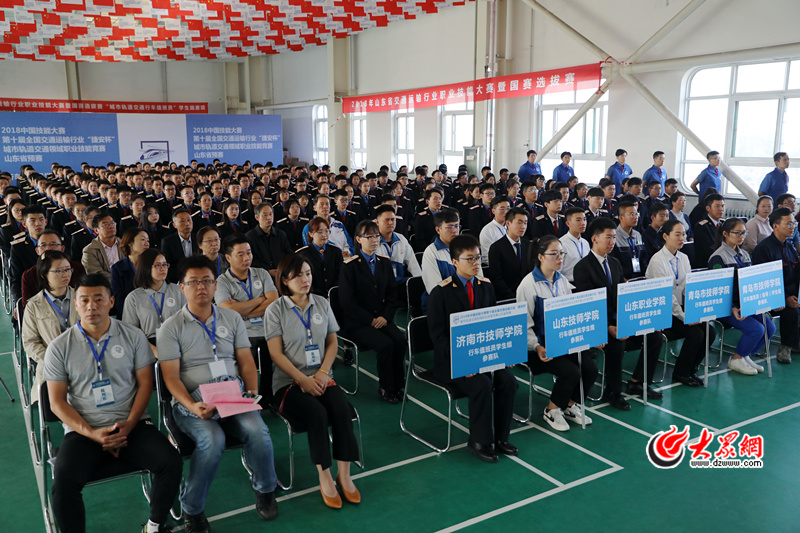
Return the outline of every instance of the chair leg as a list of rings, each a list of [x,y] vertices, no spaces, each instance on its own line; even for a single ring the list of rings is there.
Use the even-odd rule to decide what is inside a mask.
[[[355,371],[355,384],[353,390],[348,390],[339,383],[339,386],[345,394],[351,395],[355,395],[357,392],[359,384],[360,367],[359,362],[359,351],[355,343],[347,341],[340,345],[343,351],[346,347],[351,349],[353,353],[353,367]],[[337,358],[342,359],[338,354],[338,348],[337,351]],[[343,340],[340,336],[339,341]]]
[[[12,396],[2,377],[0,377],[0,384],[3,387],[11,402],[15,401],[14,397]]]
[[[293,434],[291,426],[286,418],[280,417],[286,426],[288,435],[289,451],[289,483],[287,484],[282,483],[278,479],[278,485],[284,490],[290,490],[293,488],[294,478],[294,459],[293,438]]]
[[[603,362],[602,371],[598,373],[601,375],[600,394],[596,397],[589,396],[589,391],[585,391],[586,398],[592,401],[597,402],[601,401],[603,397],[603,393],[605,389],[605,353],[601,350],[598,349],[597,352],[603,353]]]
[[[440,454],[445,453],[449,450],[451,445],[452,422],[452,406],[454,402],[450,393],[446,391],[448,398],[447,442],[445,448],[440,448],[409,430],[406,426],[404,416],[409,394],[409,386],[413,365],[409,365],[407,380],[401,407],[400,422],[400,426],[402,431],[416,440]]]

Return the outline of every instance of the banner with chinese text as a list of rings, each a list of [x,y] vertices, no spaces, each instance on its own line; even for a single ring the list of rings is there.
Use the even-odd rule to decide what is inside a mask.
[[[81,100],[37,99],[15,98],[0,98],[0,111],[55,112],[132,113],[176,113],[183,114],[198,113],[203,114],[208,113],[208,104],[204,102],[200,103],[164,102],[87,101]]]

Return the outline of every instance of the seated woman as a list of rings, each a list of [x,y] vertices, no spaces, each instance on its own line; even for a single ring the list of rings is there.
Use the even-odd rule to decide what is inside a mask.
[[[253,190],[248,194],[247,207],[244,211],[242,211],[239,218],[247,224],[249,228],[254,228],[258,226],[258,223],[255,216],[258,212],[258,207],[263,201],[263,197],[261,193],[256,190]]]
[[[239,203],[232,199],[229,199],[222,203],[223,213],[223,221],[216,225],[223,239],[229,235],[237,233],[245,234],[250,228],[246,222],[239,219],[240,211]]]
[[[330,227],[329,221],[321,217],[315,217],[309,223],[309,233],[311,245],[298,249],[298,253],[304,257],[312,267],[313,276],[312,285],[312,293],[322,296],[327,298],[329,289],[338,284],[341,266],[343,262],[342,252],[338,247],[329,243]]]
[[[152,248],[143,252],[138,258],[134,280],[135,289],[125,299],[122,321],[132,325],[142,330],[150,343],[155,356],[158,356],[156,345],[156,333],[166,319],[177,313],[186,303],[185,297],[179,286],[166,281],[169,265],[164,256],[157,250]]]
[[[692,226],[689,220],[689,215],[684,212],[686,202],[686,198],[684,193],[680,191],[676,191],[670,198],[672,208],[669,214],[669,218],[679,220],[682,224],[687,235],[686,242],[693,242],[693,233]]]
[[[584,396],[592,386],[598,374],[597,362],[585,353],[579,367],[577,353],[548,359],[545,346],[544,327],[544,299],[573,293],[571,285],[559,271],[563,262],[564,253],[560,241],[554,235],[546,235],[532,243],[530,250],[530,260],[535,266],[531,274],[525,276],[518,287],[516,294],[516,302],[526,302],[528,307],[528,364],[534,374],[550,373],[557,378],[548,403],[543,415],[544,420],[556,431],[569,431],[568,421],[580,424],[582,415],[578,403],[582,403],[579,380],[583,380]],[[586,415],[585,424],[591,424],[592,420]]]
[[[127,296],[134,288],[134,279],[136,272],[135,265],[141,253],[148,249],[150,244],[148,231],[139,227],[131,227],[124,232],[119,245],[121,259],[112,266],[111,271],[112,293],[114,297],[114,311],[117,318],[121,317],[124,307],[124,303]]]
[[[339,282],[339,294],[346,335],[359,345],[377,352],[377,366],[379,382],[379,398],[390,404],[396,404],[402,400],[404,384],[404,361],[406,338],[393,322],[396,309],[396,281],[390,259],[376,255],[381,237],[377,224],[371,220],[363,220],[356,227],[356,254],[347,259],[342,266]]]
[[[150,244],[152,248],[158,248],[163,238],[169,235],[170,233],[169,229],[160,223],[160,214],[157,206],[153,203],[148,203],[144,208],[142,220],[140,227],[147,231],[148,233]]]
[[[671,277],[673,281],[673,295],[672,299],[673,319],[672,327],[666,331],[668,338],[683,338],[684,341],[673,371],[673,380],[691,387],[699,387],[704,385],[704,380],[696,375],[697,367],[704,358],[706,342],[713,343],[715,336],[714,330],[710,330],[710,338],[706,339],[705,328],[701,323],[685,324],[683,307],[685,298],[686,275],[692,271],[688,257],[679,251],[685,241],[686,235],[682,223],[677,220],[669,220],[663,225],[661,234],[665,241],[664,247],[651,258],[646,273],[647,278]]]
[[[741,248],[748,253],[752,253],[756,246],[763,240],[772,234],[772,228],[769,223],[769,216],[773,210],[773,201],[771,197],[767,196],[762,196],[757,200],[756,214],[753,218],[746,222],[745,226],[746,232]]]
[[[735,351],[728,364],[728,369],[747,375],[754,375],[765,370],[762,366],[752,361],[751,356],[756,354],[765,345],[764,324],[766,322],[767,336],[771,338],[776,330],[775,325],[768,316],[765,322],[762,315],[741,316],[739,304],[738,290],[735,286],[733,293],[732,315],[718,320],[726,326],[740,330],[742,334]],[[744,249],[743,244],[749,235],[745,224],[740,218],[728,218],[719,229],[714,251],[709,260],[709,269],[732,267],[736,269],[751,266],[752,262],[749,253]],[[771,212],[771,198],[763,196],[759,201],[759,210],[762,204],[768,205]],[[770,202],[763,202],[763,198],[767,198]]]
[[[301,255],[290,253],[283,258],[277,267],[277,289],[281,297],[267,308],[264,326],[270,354],[275,365],[272,384],[275,406],[278,412],[292,418],[301,419],[307,426],[311,460],[317,467],[322,497],[327,506],[341,508],[342,502],[336,488],[338,483],[347,502],[360,503],[361,497],[350,476],[350,463],[358,459],[358,446],[353,430],[350,407],[343,392],[332,379],[332,366],[336,357],[338,325],[326,298],[311,293],[312,273],[310,264]],[[335,484],[330,471],[332,464],[328,430],[329,423],[332,431],[333,459],[337,460],[338,471]]]
[[[38,401],[40,388],[43,382],[44,359],[47,346],[69,327],[77,322],[78,316],[74,306],[75,294],[69,284],[73,269],[67,256],[61,252],[48,250],[37,260],[36,271],[41,291],[29,299],[24,314],[21,334],[23,346],[28,357],[36,363],[36,372],[31,392],[31,402]]]
[[[228,270],[229,265],[224,256],[220,253],[221,243],[221,238],[219,230],[214,226],[205,226],[197,232],[196,238],[200,254],[205,256],[210,259],[216,268],[216,277],[218,277]]]

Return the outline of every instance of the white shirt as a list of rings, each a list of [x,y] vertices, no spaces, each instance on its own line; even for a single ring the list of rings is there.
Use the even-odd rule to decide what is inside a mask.
[[[673,281],[673,315],[682,321],[685,317],[683,307],[686,279],[687,274],[691,272],[691,267],[688,257],[678,250],[674,256],[665,246],[651,258],[646,273],[646,278],[670,277]]]
[[[566,254],[560,272],[565,277],[571,282],[573,281],[573,273],[575,264],[588,254],[591,249],[591,245],[584,239],[580,237],[576,238],[569,232],[559,239]]]
[[[185,257],[188,257],[192,255],[191,235],[189,239],[184,239],[179,234],[179,239],[181,243],[183,252]]]
[[[112,267],[115,263],[119,261],[119,250],[116,240],[113,245],[109,247],[104,242],[100,241],[103,247],[107,257],[109,263],[109,267]]]
[[[480,237],[481,251],[483,259],[483,265],[488,266],[489,249],[493,243],[505,236],[507,232],[507,228],[499,223],[494,218],[480,231]]]

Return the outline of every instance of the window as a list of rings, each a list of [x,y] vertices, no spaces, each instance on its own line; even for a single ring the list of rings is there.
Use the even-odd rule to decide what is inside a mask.
[[[367,152],[366,154],[367,134],[367,124],[366,113],[363,112],[359,113],[353,113],[351,116],[351,167],[354,169],[364,169],[366,166]]]
[[[690,72],[687,78],[686,96],[683,109],[685,123],[713,150],[719,151],[728,165],[756,192],[764,176],[774,168],[773,154],[780,151],[790,151],[800,139],[800,60],[780,60],[774,61],[700,68]],[[681,137],[681,179],[685,190],[689,190],[689,185],[707,165],[706,157]],[[741,192],[722,179],[723,194],[742,197]],[[800,183],[789,181],[790,192],[800,195]]]
[[[449,104],[439,107],[441,119],[441,159],[451,172],[464,163],[464,155],[463,150],[464,146],[472,146],[474,133],[473,129],[474,119],[473,111],[474,107],[473,102],[464,102],[466,103]]]
[[[313,136],[313,155],[314,163],[319,166],[328,164],[328,114],[326,105],[315,105],[312,112],[314,133]]]
[[[413,112],[401,112],[399,111],[394,113],[394,151],[393,156],[394,166],[394,170],[398,170],[401,166],[406,165],[410,172],[413,168],[414,160],[414,117]]]
[[[608,91],[584,116],[557,144],[548,154],[539,154],[538,159],[545,177],[549,179],[553,170],[560,162],[560,154],[566,150],[572,154],[571,166],[575,169],[575,174],[587,183],[596,183],[604,176],[607,169],[605,163],[608,114]],[[595,93],[594,88],[575,91],[552,93],[539,96],[536,106],[538,117],[538,146],[544,146],[574,115],[585,101]]]

